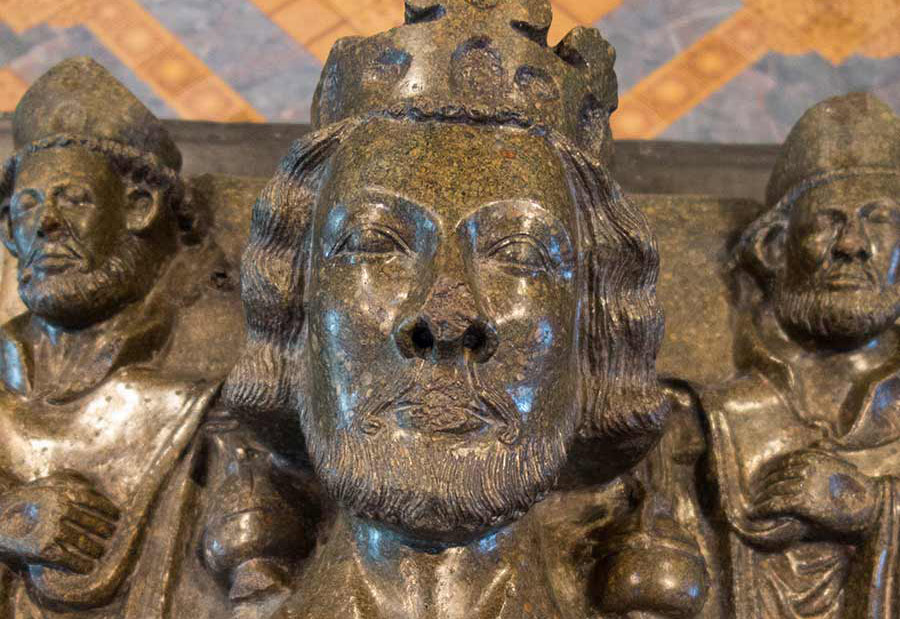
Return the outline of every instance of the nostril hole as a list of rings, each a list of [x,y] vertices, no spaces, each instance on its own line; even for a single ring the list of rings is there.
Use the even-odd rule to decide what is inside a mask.
[[[419,350],[426,350],[431,349],[434,345],[434,337],[426,322],[418,322],[413,328],[411,335],[411,339],[414,346]]]
[[[478,352],[485,346],[487,339],[484,328],[480,325],[471,325],[466,330],[463,335],[462,343],[465,348],[473,352]]]

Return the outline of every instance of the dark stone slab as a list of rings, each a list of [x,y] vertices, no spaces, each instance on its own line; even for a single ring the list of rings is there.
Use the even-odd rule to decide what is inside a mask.
[[[776,145],[728,145],[646,141],[621,141],[616,143],[615,177],[629,193],[682,194],[701,194],[731,198],[762,199],[767,179],[772,167],[777,150]],[[206,173],[269,177],[280,159],[288,150],[292,141],[309,130],[308,125],[239,123],[233,124],[170,120],[164,122],[183,153],[185,175],[197,175]],[[11,124],[8,114],[0,117],[0,156],[6,156],[12,151]]]
[[[729,275],[726,271],[731,247],[742,229],[757,216],[762,207],[758,202],[740,199],[721,199],[704,196],[637,195],[632,198],[645,212],[658,238],[661,265],[658,291],[666,316],[666,335],[657,363],[658,372],[664,376],[674,376],[700,384],[714,384],[730,378],[734,371],[732,352],[734,335]]]

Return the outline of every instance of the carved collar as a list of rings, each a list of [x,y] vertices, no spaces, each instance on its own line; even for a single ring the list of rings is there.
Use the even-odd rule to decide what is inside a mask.
[[[852,385],[842,405],[841,417],[853,420],[846,431],[836,436],[831,426],[824,428],[832,441],[846,449],[869,449],[900,439],[900,348],[890,356],[887,362],[865,373],[862,378]],[[767,344],[768,327],[759,314],[755,316],[743,314],[739,322],[736,352],[739,367],[757,372],[769,381],[799,418],[813,425],[820,425],[802,412],[806,409],[803,382],[798,377],[797,370],[787,355],[777,351]],[[892,329],[900,343],[900,327],[895,325]]]
[[[159,282],[143,300],[130,305],[109,320],[76,333],[63,332],[52,337],[40,318],[28,312],[14,318],[0,328],[0,378],[6,388],[30,399],[40,399],[57,404],[76,399],[92,389],[121,367],[141,363],[151,363],[166,345],[171,334],[174,312],[161,290],[165,282]]]

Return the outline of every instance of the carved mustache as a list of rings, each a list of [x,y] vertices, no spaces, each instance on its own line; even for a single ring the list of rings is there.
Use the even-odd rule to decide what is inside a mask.
[[[487,386],[481,381],[475,361],[467,354],[465,360],[466,380],[448,385],[468,392],[471,399],[465,411],[490,425],[500,428],[498,439],[509,446],[518,440],[521,430],[521,426],[515,405],[506,393]],[[419,367],[414,378],[402,384],[400,388],[384,397],[376,397],[364,406],[358,422],[361,430],[366,434],[375,435],[384,428],[383,417],[421,403],[410,401],[409,397],[419,385],[419,376],[424,362]]]
[[[861,278],[867,280],[870,284],[875,285],[878,283],[878,277],[872,266],[867,263],[858,261],[849,263],[835,262],[824,267],[821,272],[821,277],[825,280],[847,277],[854,278]]]
[[[48,246],[59,250],[73,258],[83,260],[84,256],[82,252],[76,243],[70,241],[67,243],[60,243],[54,242]],[[42,244],[40,245],[35,245],[28,255],[24,265],[26,267],[31,266],[34,261],[45,255],[48,244]]]
[[[89,257],[86,249],[77,238],[68,222],[62,221],[63,230],[56,239],[39,243],[35,238],[22,264],[23,268],[28,268],[38,259],[46,254],[48,247],[59,252],[64,253],[77,260],[87,262]]]

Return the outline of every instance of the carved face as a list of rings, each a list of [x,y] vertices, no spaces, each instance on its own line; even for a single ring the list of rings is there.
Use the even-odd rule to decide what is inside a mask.
[[[506,522],[529,507],[550,484],[561,465],[578,416],[576,211],[559,157],[545,141],[516,129],[500,130],[439,123],[405,123],[383,120],[366,124],[339,147],[318,200],[312,234],[310,272],[307,287],[309,397],[303,422],[308,444],[320,475],[340,500],[360,516],[392,525],[412,535],[456,541]]]
[[[873,337],[895,322],[900,311],[900,293],[898,289],[898,271],[900,267],[900,184],[895,177],[871,175],[836,180],[812,189],[800,198],[792,209],[785,244],[785,267],[777,286],[779,311],[784,323],[818,337],[855,341]]]
[[[135,295],[148,275],[145,262],[147,251],[126,229],[126,187],[104,155],[78,148],[59,148],[41,151],[27,156],[18,169],[7,221],[10,247],[18,257],[18,273],[21,297],[31,310],[53,322],[71,324],[104,316]]]

